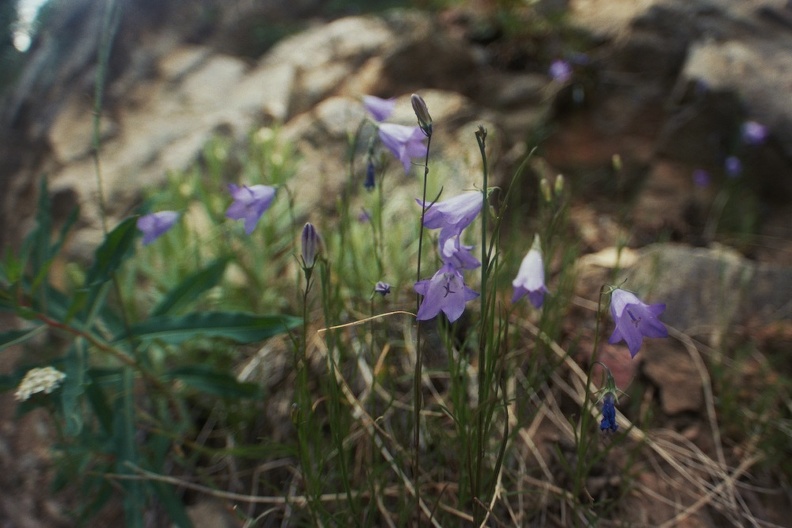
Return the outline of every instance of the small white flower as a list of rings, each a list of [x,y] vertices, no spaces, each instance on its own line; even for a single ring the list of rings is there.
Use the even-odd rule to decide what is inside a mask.
[[[15,394],[15,398],[19,401],[25,401],[29,399],[32,394],[42,392],[49,394],[59,387],[66,375],[50,366],[42,368],[34,368],[28,371],[19,386]]]

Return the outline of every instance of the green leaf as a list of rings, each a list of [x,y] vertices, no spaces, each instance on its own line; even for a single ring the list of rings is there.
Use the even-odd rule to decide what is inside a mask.
[[[234,398],[256,398],[261,396],[261,391],[259,386],[253,383],[240,382],[234,377],[226,373],[216,371],[213,367],[202,365],[194,365],[173,369],[166,374],[166,378],[170,380],[178,380],[193,389],[223,397]]]
[[[64,359],[64,370],[65,376],[61,389],[61,408],[66,426],[64,431],[66,435],[75,437],[81,432],[83,425],[83,417],[80,403],[84,392],[84,378],[86,367],[86,360],[87,352],[84,342],[79,341],[72,344]]]
[[[296,317],[281,315],[260,315],[238,312],[204,312],[202,313],[192,313],[178,317],[159,316],[151,318],[131,327],[129,335],[120,335],[115,338],[115,342],[127,338],[146,340],[158,340],[171,344],[178,344],[198,336],[230,339],[242,343],[258,342],[301,325],[302,320]]]
[[[37,326],[29,329],[7,331],[7,332],[0,333],[0,350],[4,349],[27,340],[44,330],[45,326]]]
[[[136,441],[136,433],[134,393],[134,375],[131,369],[123,369],[122,374],[122,391],[114,405],[114,446],[116,450],[116,473],[134,475],[133,466],[139,466],[139,454]],[[125,514],[125,526],[133,528],[143,526],[143,514],[146,502],[144,483],[137,480],[121,480],[120,485],[123,490],[123,507]]]
[[[182,501],[177,495],[172,485],[156,481],[149,481],[148,485],[152,489],[152,493],[163,506],[171,520],[173,526],[180,528],[191,528],[194,526],[186,511]]]
[[[136,235],[136,220],[133,216],[123,221],[111,231],[96,250],[93,265],[86,274],[85,285],[87,287],[110,280],[114,272],[119,268],[131,249]]]
[[[150,316],[158,316],[179,311],[191,302],[195,300],[203,293],[218,284],[222,278],[228,259],[218,259],[205,268],[187,277],[179,284],[167,293],[157,306],[152,311]]]

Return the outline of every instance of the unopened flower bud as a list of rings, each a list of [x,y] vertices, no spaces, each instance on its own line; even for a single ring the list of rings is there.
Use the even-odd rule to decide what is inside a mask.
[[[549,182],[545,176],[540,179],[540,191],[542,195],[546,202],[550,202],[552,199],[552,193],[551,188]]]
[[[556,196],[559,197],[562,195],[564,189],[565,179],[562,174],[558,174],[555,180],[554,191]]]
[[[391,292],[391,288],[390,284],[382,281],[376,283],[374,288],[374,292],[379,294],[383,296],[383,297]]]
[[[432,132],[432,126],[433,122],[424,99],[419,94],[412,94],[411,99],[411,103],[421,129],[426,136],[431,136]]]
[[[622,168],[622,160],[619,154],[614,154],[612,157],[612,166],[615,172],[620,172]]]
[[[306,269],[311,269],[315,266],[316,259],[321,252],[323,243],[321,238],[312,223],[306,223],[302,232],[301,240],[302,250],[303,267]]]

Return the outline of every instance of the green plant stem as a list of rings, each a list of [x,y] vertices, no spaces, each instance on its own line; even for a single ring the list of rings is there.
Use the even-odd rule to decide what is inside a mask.
[[[315,524],[320,520],[314,504],[314,478],[311,458],[308,443],[308,425],[311,412],[310,398],[308,386],[307,365],[308,306],[308,297],[313,283],[312,278],[313,268],[304,268],[306,281],[302,299],[303,317],[302,336],[295,355],[295,368],[297,376],[297,386],[295,390],[295,395],[297,414],[295,427],[298,435],[298,448],[306,493],[307,503]]]
[[[481,290],[480,301],[481,305],[478,364],[478,402],[476,436],[476,464],[475,475],[471,475],[473,482],[473,499],[475,524],[478,525],[483,514],[482,500],[480,496],[483,477],[484,439],[485,417],[483,413],[485,402],[488,398],[487,330],[489,323],[487,305],[487,280],[489,269],[487,239],[488,195],[488,171],[486,149],[486,132],[481,126],[476,134],[483,165],[482,173],[483,177],[481,227]]]
[[[416,320],[416,361],[414,377],[414,392],[413,396],[414,404],[414,428],[413,443],[414,447],[413,460],[413,476],[415,484],[415,512],[417,525],[420,525],[421,514],[420,503],[420,413],[422,406],[422,326],[420,320]],[[420,221],[417,266],[417,281],[421,280],[422,251],[424,234],[424,223],[426,208],[426,200],[429,169],[428,164],[431,141],[431,137],[429,133],[424,164],[424,172],[422,196],[422,209]],[[420,307],[422,296],[416,293],[416,314]]]

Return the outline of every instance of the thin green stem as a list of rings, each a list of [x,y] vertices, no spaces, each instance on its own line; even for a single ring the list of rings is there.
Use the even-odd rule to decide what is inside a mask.
[[[417,525],[420,525],[421,514],[420,503],[420,413],[422,406],[422,328],[421,320],[416,320],[416,361],[414,377],[414,430],[413,443],[414,447],[413,460],[413,476],[415,483],[415,508]],[[416,282],[421,280],[422,251],[424,234],[424,223],[426,208],[426,200],[429,169],[428,164],[431,141],[432,135],[428,134],[427,146],[424,164],[424,172],[422,196],[422,209],[419,228],[419,234]],[[422,296],[416,293],[416,314],[420,307]]]

